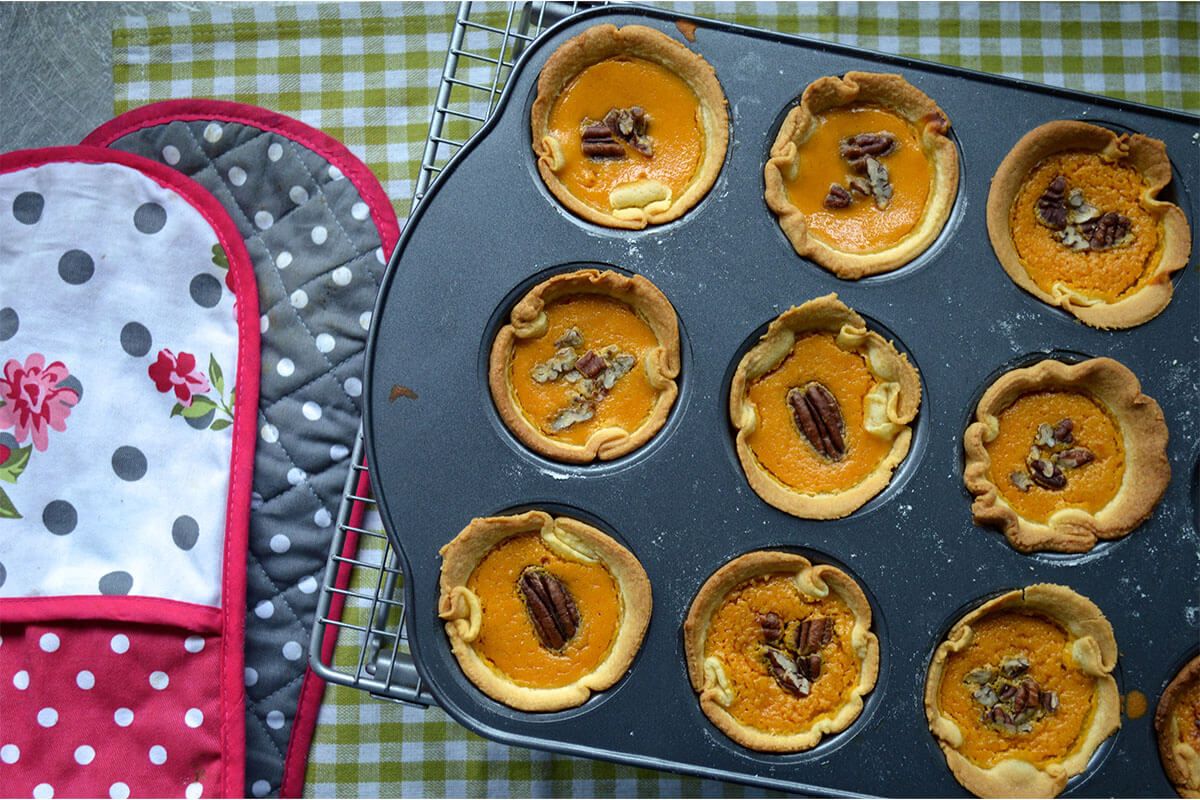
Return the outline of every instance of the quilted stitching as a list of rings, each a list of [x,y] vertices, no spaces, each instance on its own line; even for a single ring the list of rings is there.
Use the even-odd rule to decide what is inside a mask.
[[[345,444],[353,441],[361,414],[361,379],[366,331],[385,261],[379,233],[357,188],[322,157],[286,137],[240,123],[178,120],[137,131],[112,145],[160,160],[200,182],[226,207],[246,241],[259,283],[263,365],[248,559],[247,624],[247,794],[277,794],[303,675],[317,595],[350,454]]]

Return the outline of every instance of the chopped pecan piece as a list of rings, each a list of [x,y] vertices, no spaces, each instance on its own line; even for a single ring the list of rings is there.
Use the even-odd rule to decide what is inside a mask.
[[[518,578],[518,587],[523,597],[528,615],[543,646],[553,650],[561,650],[577,631],[581,618],[575,601],[563,584],[546,569],[538,567],[526,567]]]
[[[604,358],[598,355],[593,350],[589,350],[578,358],[575,363],[575,369],[587,378],[594,378],[605,370],[605,362]]]
[[[1073,442],[1073,421],[1069,418],[1064,418],[1055,425],[1052,431],[1054,441],[1066,444]]]
[[[1034,482],[1043,488],[1055,490],[1064,488],[1066,484],[1066,479],[1058,465],[1052,461],[1044,459],[1034,459],[1028,463],[1030,475]]]
[[[1035,215],[1042,224],[1054,230],[1063,230],[1067,224],[1067,211],[1065,203],[1066,181],[1064,176],[1058,175],[1051,182],[1037,202],[1035,209]]]
[[[843,187],[836,183],[830,185],[829,191],[823,202],[824,207],[830,209],[837,209],[849,207],[853,199],[848,191]]]
[[[875,199],[875,205],[881,211],[886,209],[892,197],[893,192],[887,167],[874,158],[866,158],[867,173],[872,193]]]
[[[554,380],[573,369],[578,355],[572,346],[565,346],[558,349],[553,357],[531,369],[531,376],[537,383],[543,383]]]
[[[818,454],[827,460],[838,461],[846,455],[846,447],[844,440],[844,422],[837,400],[828,389],[818,382],[812,381],[803,388],[795,387],[789,390],[786,399],[793,411],[793,415],[799,429]]]
[[[1029,674],[1029,662],[1024,656],[1011,656],[1002,660],[999,669],[988,665],[969,672],[963,682],[976,688],[971,690],[971,698],[982,707],[980,719],[983,724],[1007,734],[1030,733],[1036,721],[1058,709],[1058,695],[1051,690],[1044,690]]]
[[[576,327],[572,326],[555,342],[555,347],[560,348],[568,347],[575,348],[580,348],[583,344],[583,340],[581,332]]]
[[[595,412],[594,404],[585,397],[576,396],[570,405],[557,411],[549,420],[549,426],[552,432],[562,431],[574,424],[586,421],[592,418]]]
[[[651,157],[653,153],[653,142],[646,134],[648,121],[644,111],[641,107],[635,106],[628,109],[610,109],[604,119],[603,124],[616,139],[622,140],[646,157]]]
[[[1057,463],[1062,467],[1077,468],[1093,461],[1095,457],[1091,451],[1083,447],[1076,447],[1063,451],[1057,455]]]
[[[1131,220],[1127,216],[1112,212],[1107,212],[1100,217],[1094,231],[1090,233],[1089,245],[1092,250],[1099,250],[1108,249],[1126,244],[1130,238]]]
[[[1009,475],[1009,479],[1015,488],[1023,492],[1027,492],[1032,488],[1033,484],[1028,473],[1020,471],[1014,471]]]
[[[807,696],[811,690],[811,683],[801,672],[795,660],[785,651],[777,647],[767,646],[764,653],[768,671],[781,687],[787,691],[800,696]]]

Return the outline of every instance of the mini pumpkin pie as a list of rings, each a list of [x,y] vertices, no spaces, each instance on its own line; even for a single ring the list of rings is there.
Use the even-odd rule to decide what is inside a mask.
[[[789,112],[778,131],[765,166],[765,199],[797,253],[818,263],[841,278],[852,279],[890,271],[911,261],[933,243],[947,220],[957,193],[959,174],[957,149],[947,135],[950,121],[935,102],[898,75],[848,71],[843,77],[822,77],[805,88],[800,104]]]
[[[872,627],[872,610],[862,589],[844,572],[828,564],[815,565],[798,554],[757,550],[728,562],[708,579],[692,604],[684,626],[685,652],[690,680],[704,713],[723,733],[745,747],[766,752],[797,752],[813,748],[825,735],[845,730],[862,712],[864,696],[875,687],[879,665],[879,644]]]
[[[590,28],[556,49],[539,75],[537,96],[531,111],[531,133],[538,171],[549,190],[569,210],[588,221],[614,228],[637,229],[674,220],[691,208],[709,191],[720,171],[728,143],[728,121],[725,98],[713,70],[704,59],[665,34],[646,26],[634,25],[619,28],[606,24]]]
[[[1160,756],[1166,775],[1181,797],[1200,798],[1200,654],[1190,660],[1168,685],[1160,699],[1154,719],[1154,724]]]
[[[919,375],[908,359],[878,333],[868,330],[863,319],[831,294],[789,309],[769,325],[767,332],[740,360],[731,384],[730,413],[736,432],[736,451],[750,486],[769,504],[798,517],[822,519],[845,517],[888,485],[893,472],[907,455],[921,395]]]
[[[498,332],[490,354],[489,383],[494,402],[505,424],[525,445],[550,458],[573,463],[611,459],[632,451],[650,439],[663,425],[679,391],[675,380],[680,370],[680,347],[677,317],[668,299],[651,283],[641,276],[589,269],[556,275],[533,288],[512,310],[509,323]]]
[[[1166,451],[1168,433],[1162,411],[1155,400],[1141,393],[1139,380],[1126,366],[1106,357],[1071,364],[1049,359],[1004,374],[986,390],[965,433],[965,485],[975,497],[972,509],[976,523],[1001,529],[1013,547],[1023,552],[1043,550],[1073,553],[1089,551],[1099,540],[1123,537],[1145,520],[1164,494],[1171,474]]]
[[[552,711],[579,706],[593,693],[609,688],[626,672],[640,646],[651,614],[651,588],[645,572],[634,556],[615,540],[584,522],[535,510],[517,515],[475,519],[441,550],[439,612],[454,654],[468,679],[491,698],[523,711]]]
[[[936,650],[927,675],[924,700],[927,721],[956,779],[964,788],[981,797],[1055,797],[1071,777],[1083,771],[1099,745],[1120,727],[1120,696],[1112,672],[1119,654],[1111,626],[1093,602],[1062,585],[1038,584],[1006,593],[977,607],[957,622]]]
[[[1185,216],[1176,205],[1157,199],[1160,192],[1171,180],[1171,167],[1164,143],[1140,134],[1120,134],[1085,122],[1063,120],[1044,124],[1026,134],[1003,160],[992,180],[986,211],[989,238],[1003,269],[1017,285],[1048,305],[1060,307],[1088,325],[1100,328],[1126,328],[1139,325],[1158,315],[1168,305],[1173,293],[1171,274],[1185,266],[1190,250],[1190,232]]]

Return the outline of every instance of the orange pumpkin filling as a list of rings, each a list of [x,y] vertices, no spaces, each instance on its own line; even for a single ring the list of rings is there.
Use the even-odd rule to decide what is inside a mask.
[[[759,415],[759,426],[746,441],[760,464],[781,482],[795,489],[810,492],[832,492],[856,485],[875,469],[891,450],[892,441],[869,434],[864,427],[864,398],[878,382],[861,354],[839,348],[832,333],[805,333],[797,338],[792,351],[777,368],[753,381],[746,390]],[[793,409],[786,400],[792,387],[802,387],[813,380],[825,386],[838,401],[844,421],[845,457],[835,461],[822,457],[803,435],[795,420]]]
[[[1014,611],[998,611],[973,624],[974,635],[969,646],[949,656],[938,693],[941,712],[955,722],[963,734],[962,755],[985,769],[1001,760],[1013,758],[1027,761],[1039,767],[1064,758],[1081,746],[1081,735],[1093,715],[1095,680],[1077,668],[1071,654],[1073,641],[1065,629],[1040,614]],[[1012,700],[999,701],[1004,685],[1024,685],[1028,682],[1036,686],[1039,696],[1023,726],[984,720],[990,709],[1007,703],[1010,711]],[[1003,678],[1005,666],[1019,660],[1023,663],[1012,678]],[[997,695],[997,703],[990,702],[989,690]],[[991,683],[981,682],[984,675],[992,675]],[[1052,692],[1054,700],[1044,699]]]
[[[1179,695],[1176,700],[1173,712],[1177,725],[1181,743],[1188,745],[1196,752],[1200,752],[1200,681],[1193,680]]]
[[[584,69],[566,86],[556,99],[549,115],[549,131],[562,144],[565,166],[557,172],[560,180],[579,200],[603,212],[611,211],[610,193],[619,186],[650,178],[670,188],[673,197],[678,197],[694,178],[704,152],[704,135],[698,113],[698,99],[683,79],[664,66],[636,57],[620,57],[603,60]],[[648,121],[646,132],[652,142],[652,155],[648,157],[627,144],[624,158],[594,159],[584,156],[582,149],[582,133],[589,126],[601,123],[612,109],[643,108]]]
[[[511,536],[489,551],[470,576],[466,586],[479,598],[481,606],[481,628],[472,645],[480,656],[495,669],[519,685],[535,688],[553,688],[566,685],[593,671],[608,653],[615,639],[622,615],[621,599],[613,577],[603,565],[564,559],[544,544],[538,532]],[[580,614],[579,628],[559,652],[542,645],[518,587],[521,574],[528,566],[540,566],[549,571],[572,595]]]
[[[546,333],[539,337],[516,340],[509,364],[509,381],[518,404],[529,421],[548,437],[571,444],[582,445],[599,429],[615,426],[632,432],[649,417],[657,398],[657,392],[648,379],[644,368],[645,354],[659,345],[652,328],[628,305],[607,295],[586,293],[565,296],[549,302],[544,309],[549,324]],[[578,332],[581,343],[575,348],[582,357],[587,350],[597,354],[614,347],[616,353],[635,359],[631,367],[607,388],[596,388],[590,400],[591,417],[560,427],[565,419],[559,415],[578,401],[585,386],[578,367],[548,379],[538,380],[533,375],[555,358],[573,329]]]
[[[855,623],[853,613],[841,598],[832,593],[821,599],[806,597],[796,586],[794,574],[781,573],[754,578],[730,592],[711,619],[705,643],[704,658],[715,657],[721,661],[735,699],[726,710],[742,724],[773,734],[787,735],[807,730],[819,719],[831,716],[847,701],[858,682],[861,665],[851,646],[851,632]],[[832,622],[833,630],[828,643],[818,650],[821,662],[819,675],[811,684],[809,693],[804,697],[784,690],[768,670],[764,656],[760,617],[772,611],[785,622],[823,616]]]
[[[1108,161],[1096,152],[1069,151],[1048,157],[1034,168],[1016,196],[1010,212],[1012,239],[1022,265],[1036,285],[1049,294],[1057,283],[1091,298],[1111,303],[1137,290],[1154,275],[1162,253],[1157,220],[1138,202],[1148,188],[1140,173],[1133,166]],[[1068,188],[1078,188],[1088,204],[1103,212],[1114,212],[1128,217],[1130,238],[1126,244],[1106,249],[1074,249],[1060,241],[1060,232],[1040,223],[1035,212],[1038,202],[1058,175],[1065,176]]]
[[[914,229],[923,215],[932,186],[933,172],[920,144],[918,133],[907,121],[880,106],[864,105],[834,108],[817,115],[815,131],[797,148],[798,168],[793,178],[784,180],[789,199],[805,216],[809,233],[841,250],[868,252],[896,244]],[[895,149],[878,160],[886,167],[893,194],[882,211],[870,197],[850,195],[856,199],[845,208],[827,208],[823,202],[832,183],[847,187],[851,178],[857,177],[841,154],[842,141],[859,134],[885,132],[895,140]]]
[[[994,440],[985,444],[991,463],[989,473],[1001,496],[1020,516],[1034,522],[1044,522],[1059,509],[1076,507],[1093,514],[1111,502],[1121,486],[1125,465],[1125,451],[1118,424],[1104,405],[1087,393],[1062,390],[1042,390],[1021,395],[998,415],[999,432]],[[1062,486],[1055,486],[1059,479],[1039,481],[1033,472],[1031,448],[1036,448],[1039,461],[1047,463],[1061,475]],[[1071,420],[1069,443],[1058,443],[1038,430],[1042,426],[1056,427],[1063,420]],[[1082,449],[1091,454],[1090,460],[1076,466],[1067,454]]]

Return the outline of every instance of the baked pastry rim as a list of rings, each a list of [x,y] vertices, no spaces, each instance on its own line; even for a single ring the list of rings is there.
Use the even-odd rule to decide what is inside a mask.
[[[628,275],[611,270],[588,268],[554,275],[531,288],[513,308],[508,322],[497,332],[489,355],[488,376],[489,389],[496,408],[506,428],[524,444],[542,456],[566,463],[585,464],[597,459],[610,460],[632,452],[644,445],[664,426],[679,392],[677,380],[681,365],[681,348],[677,314],[667,297],[649,280],[637,274]],[[658,347],[651,349],[635,368],[644,370],[650,384],[657,392],[657,398],[649,416],[632,432],[613,426],[596,430],[582,446],[560,441],[543,434],[524,414],[513,393],[508,365],[516,340],[544,335],[546,328],[545,306],[564,295],[591,293],[612,297],[628,305],[650,326],[658,341]]]
[[[920,407],[921,393],[920,376],[905,356],[877,332],[869,329],[861,316],[844,304],[832,293],[790,308],[770,323],[767,332],[741,357],[732,379],[730,391],[730,418],[735,430],[735,449],[744,473],[752,489],[767,503],[794,516],[815,519],[835,519],[851,514],[890,485],[895,470],[909,454],[913,432],[911,425]],[[887,409],[888,425],[895,427],[891,449],[875,468],[856,484],[834,492],[807,492],[784,484],[759,463],[747,440],[758,429],[759,415],[747,395],[748,385],[780,364],[791,351],[797,335],[809,331],[825,331],[840,335],[856,346],[842,348],[863,354],[870,370],[879,380],[879,387],[892,382],[898,387],[891,393]]]
[[[572,517],[554,516],[545,511],[533,510],[518,514],[474,519],[439,551],[443,561],[439,577],[438,617],[442,619],[452,652],[469,681],[492,699],[521,711],[558,711],[579,706],[593,694],[610,688],[625,675],[636,656],[649,623],[652,607],[651,585],[642,565],[626,547],[596,528]],[[476,567],[492,548],[508,537],[539,531],[545,544],[561,556],[570,558],[571,549],[602,561],[615,582],[622,607],[621,620],[608,654],[594,669],[567,685],[548,688],[522,687],[486,664],[470,643],[477,635],[481,611],[477,599],[465,585]]]
[[[1195,749],[1179,740],[1177,728],[1168,727],[1177,696],[1191,683],[1200,681],[1200,653],[1190,659],[1171,680],[1160,697],[1154,717],[1154,727],[1159,755],[1166,777],[1181,797],[1200,798],[1200,754]]]
[[[980,797],[1054,797],[1062,791],[1071,777],[1084,771],[1099,746],[1120,727],[1121,698],[1116,681],[1111,674],[1117,662],[1118,650],[1111,625],[1092,601],[1065,586],[1054,584],[1035,584],[1006,592],[975,607],[954,624],[939,644],[930,663],[925,686],[924,707],[929,728],[946,759],[948,768],[963,787]],[[1095,678],[1095,709],[1085,728],[1084,743],[1071,754],[1042,768],[1020,759],[1003,759],[989,768],[980,767],[958,752],[963,733],[954,722],[940,712],[939,697],[942,677],[950,652],[960,651],[970,643],[971,624],[996,611],[1031,609],[1048,617],[1075,637],[1071,652],[1081,670]]]
[[[722,565],[703,585],[691,605],[684,623],[685,658],[690,682],[705,715],[724,734],[737,743],[756,751],[779,753],[801,752],[815,747],[824,736],[843,732],[862,714],[865,696],[875,688],[879,673],[880,649],[878,638],[872,631],[872,608],[862,587],[838,567],[825,563],[815,564],[799,554],[774,550],[759,550],[743,554]],[[779,572],[795,572],[808,594],[824,597],[832,590],[841,597],[854,614],[856,622],[852,632],[852,644],[859,659],[859,681],[835,716],[819,719],[806,730],[790,735],[773,734],[750,727],[736,720],[717,699],[720,689],[714,685],[715,678],[706,667],[705,646],[712,617],[732,590],[753,578]]]
[[[1168,432],[1164,416],[1156,400],[1142,394],[1139,380],[1133,372],[1114,359],[1102,357],[1069,364],[1050,358],[1002,374],[985,391],[964,434],[964,483],[974,497],[972,511],[976,524],[1000,529],[1014,548],[1025,553],[1042,550],[1065,553],[1082,553],[1091,550],[1099,541],[1120,538],[1135,530],[1153,511],[1167,489],[1171,473],[1166,451]],[[1025,519],[1001,497],[993,480],[988,476],[991,460],[985,446],[998,432],[997,415],[1022,394],[1043,389],[1085,390],[1104,404],[1117,423],[1125,449],[1125,466],[1121,485],[1111,502],[1094,514],[1073,507],[1055,511],[1044,524]]]
[[[538,172],[548,190],[565,208],[586,221],[610,228],[638,230],[678,219],[695,206],[712,188],[723,166],[729,142],[729,123],[726,98],[714,71],[704,58],[661,31],[647,26],[634,24],[618,28],[608,22],[590,27],[555,50],[544,65],[538,79],[537,94],[530,112],[531,137]],[[686,82],[695,96],[697,109],[701,116],[704,140],[703,155],[691,182],[678,197],[671,197],[666,207],[633,207],[605,213],[581,201],[556,175],[563,163],[562,146],[549,130],[550,113],[561,90],[584,69],[607,58],[628,55],[647,59],[667,68]]]
[[[804,91],[800,104],[789,111],[776,135],[764,168],[765,198],[787,239],[799,255],[810,259],[840,278],[853,280],[894,270],[909,263],[931,247],[949,220],[959,187],[959,164],[957,147],[947,134],[950,127],[948,118],[935,101],[897,74],[850,71],[841,76],[826,76],[813,81]],[[806,215],[789,200],[784,177],[796,169],[798,147],[816,128],[815,115],[835,107],[859,104],[880,104],[916,128],[933,175],[933,181],[923,214],[914,229],[894,244],[869,252],[844,250],[809,235]]]
[[[986,204],[986,223],[992,248],[1006,274],[1021,288],[1045,304],[1062,309],[1089,326],[1104,329],[1136,327],[1155,317],[1167,307],[1173,295],[1172,274],[1186,266],[1191,246],[1190,230],[1185,214],[1178,206],[1158,199],[1158,195],[1172,180],[1172,167],[1163,142],[1141,134],[1120,134],[1098,125],[1076,120],[1055,120],[1036,127],[1023,136],[1001,162],[992,180]],[[1163,251],[1153,276],[1134,292],[1112,303],[1084,295],[1065,286],[1057,285],[1049,293],[1035,283],[1023,266],[1012,240],[1010,224],[1010,211],[1028,174],[1045,158],[1069,150],[1088,150],[1098,152],[1108,160],[1125,160],[1141,173],[1148,186],[1141,199],[1144,206],[1160,217],[1160,247]]]

